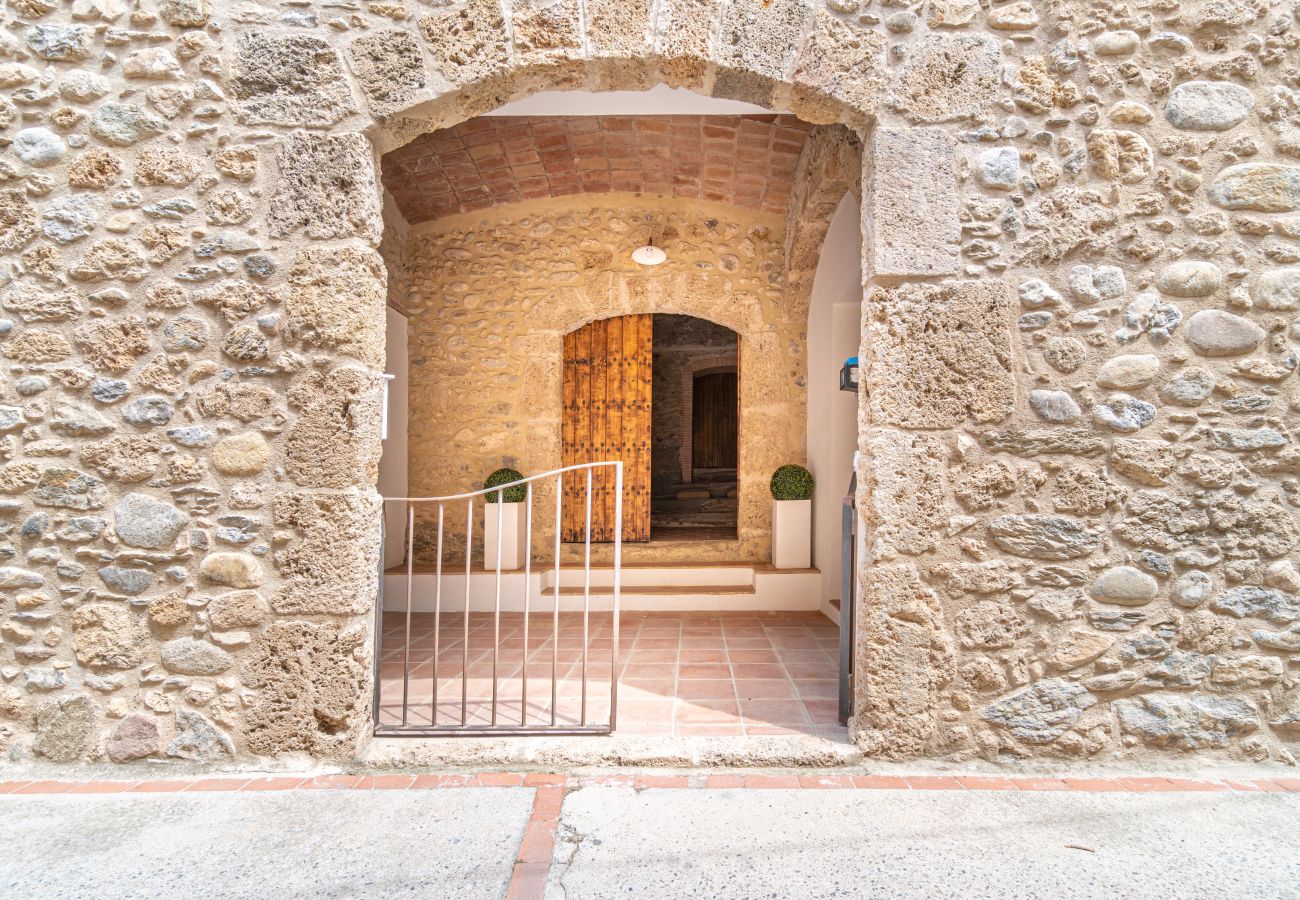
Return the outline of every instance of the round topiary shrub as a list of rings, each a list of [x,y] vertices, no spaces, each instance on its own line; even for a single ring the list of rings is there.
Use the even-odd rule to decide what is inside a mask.
[[[812,474],[803,466],[788,464],[778,468],[771,477],[770,488],[773,499],[780,501],[795,500],[805,500],[813,498],[815,482]]]
[[[502,491],[486,494],[486,502],[497,503],[500,496],[506,503],[519,503],[525,501],[527,489],[525,485],[519,484]],[[520,472],[512,468],[500,468],[491,473],[485,480],[485,488],[490,488],[521,480],[523,476]]]

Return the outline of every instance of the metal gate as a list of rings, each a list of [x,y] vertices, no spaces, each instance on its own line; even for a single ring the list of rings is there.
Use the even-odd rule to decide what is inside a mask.
[[[623,495],[623,462],[611,461],[575,465],[472,492],[441,497],[385,498],[385,504],[405,504],[405,557],[403,566],[381,571],[377,609],[374,684],[375,735],[383,736],[461,736],[610,734],[617,722]],[[599,569],[603,578],[612,574],[612,583],[593,585],[591,560],[593,472],[614,467],[613,567]],[[534,499],[539,487],[554,485],[554,563],[547,569],[533,568]],[[585,528],[581,564],[563,565],[561,537],[566,489],[583,504]],[[502,571],[513,553],[522,553],[522,570]],[[444,568],[444,556],[452,547],[464,561]],[[511,488],[525,491],[520,503],[503,502]],[[477,512],[484,514],[482,536],[475,538]],[[417,530],[421,555],[433,560],[416,566]],[[610,600],[608,610],[593,607],[593,597]],[[483,565],[474,565],[476,545],[484,549]],[[384,585],[401,587],[397,603]],[[608,680],[608,693],[589,686]],[[608,669],[602,651],[609,642]]]

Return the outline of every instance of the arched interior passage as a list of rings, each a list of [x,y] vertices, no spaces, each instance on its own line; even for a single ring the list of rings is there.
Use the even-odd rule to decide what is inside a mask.
[[[653,319],[652,517],[649,542],[624,544],[624,558],[640,566],[641,583],[625,589],[628,688],[644,702],[644,720],[673,734],[703,706],[716,721],[690,724],[726,735],[775,728],[842,735],[834,701],[838,634],[818,610],[824,601],[816,568],[777,574],[768,563],[771,542],[769,477],[783,463],[809,463],[809,326],[818,248],[840,197],[856,183],[860,167],[855,143],[843,129],[814,129],[789,117],[748,113],[728,116],[513,116],[473,119],[414,139],[383,161],[392,227],[385,242],[392,296],[407,318],[409,435],[405,456],[411,495],[437,495],[470,489],[501,465],[532,474],[570,463],[572,407],[618,419],[621,440],[635,418],[606,354],[600,365],[601,390],[576,403],[571,390],[571,355],[581,360],[588,389],[597,367],[590,334],[606,348],[632,318]],[[640,657],[638,641],[668,641],[715,634],[717,660],[695,659],[680,642],[667,662]],[[429,520],[416,519],[415,564],[436,564]],[[648,241],[667,253],[663,264],[645,267],[631,258],[631,250]],[[462,566],[464,550],[454,530],[443,544],[445,564]],[[625,482],[624,539],[637,508],[636,481]],[[580,526],[563,522],[564,552],[581,552]],[[600,452],[617,453],[607,429],[584,433]],[[540,516],[534,523],[539,546],[549,548],[552,523]],[[539,576],[537,597],[572,603]],[[536,495],[540,509],[550,509],[545,486]],[[708,611],[709,618],[682,619],[686,610]],[[569,346],[586,333],[585,353]],[[478,544],[470,565],[485,563]],[[644,583],[659,570],[668,581]]]

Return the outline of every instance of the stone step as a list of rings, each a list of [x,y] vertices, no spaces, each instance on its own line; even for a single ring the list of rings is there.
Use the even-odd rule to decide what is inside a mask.
[[[737,565],[722,566],[712,565],[669,565],[656,566],[625,566],[622,570],[622,586],[628,590],[638,590],[643,587],[670,587],[676,591],[693,590],[700,586],[754,587],[755,573],[753,566]],[[559,583],[562,588],[582,588],[584,581],[584,571],[581,567],[571,568],[561,567]],[[594,589],[609,590],[613,583],[613,569],[593,566],[591,570],[591,583]],[[555,574],[553,570],[545,573],[543,583],[548,589],[555,586]]]

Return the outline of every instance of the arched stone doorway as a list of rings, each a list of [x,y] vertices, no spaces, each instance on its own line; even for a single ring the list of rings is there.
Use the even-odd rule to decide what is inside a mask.
[[[421,133],[456,122],[509,100],[541,90],[592,88],[603,90],[638,89],[660,82],[721,96],[757,102],[774,110],[788,109],[813,122],[840,121],[860,128],[870,117],[876,93],[855,87],[849,92],[867,105],[865,109],[843,99],[844,83],[819,69],[840,35],[838,21],[817,14],[813,30],[800,51],[802,77],[787,83],[777,72],[785,67],[737,60],[719,67],[680,47],[660,58],[526,61],[527,53],[486,77],[479,66],[470,80],[440,97],[406,105],[402,112],[385,116],[384,124],[369,133],[377,154],[400,144]],[[955,271],[956,217],[943,187],[953,175],[951,140],[939,130],[876,131],[872,139],[873,158],[863,195],[872,215],[866,218],[878,229],[890,227],[868,250],[875,273],[883,277],[931,276]],[[793,278],[789,291],[795,307],[810,291],[816,247],[843,188],[823,190],[814,182],[796,186],[798,203],[811,213],[809,229],[796,228],[787,235],[791,273],[800,272],[798,261],[806,260],[807,279]],[[880,48],[859,42],[850,53],[873,60]],[[878,700],[867,705],[887,712],[891,689],[882,684]],[[753,35],[771,27],[772,21],[749,22],[740,29]],[[896,178],[911,166],[925,172],[925,188],[914,177]],[[781,57],[789,51],[764,39],[756,43]],[[872,193],[872,184],[883,177],[890,181],[890,191]],[[883,719],[875,724],[887,734],[895,724]],[[469,34],[464,10],[454,13]],[[668,32],[684,23],[676,19]]]

